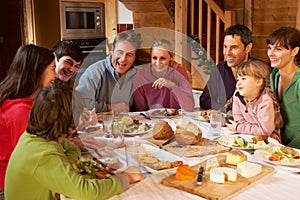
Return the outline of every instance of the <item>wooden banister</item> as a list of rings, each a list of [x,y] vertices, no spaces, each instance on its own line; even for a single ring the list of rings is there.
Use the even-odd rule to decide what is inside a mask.
[[[175,0],[175,30],[181,33],[195,37],[198,37],[200,41],[200,48],[205,47],[206,52],[192,52],[191,55],[192,58],[191,67],[192,84],[193,88],[203,89],[209,77],[210,72],[214,64],[218,64],[223,57],[220,51],[222,44],[223,33],[222,28],[225,29],[235,23],[235,12],[229,11],[224,11],[216,4],[214,0]],[[181,38],[176,38],[175,48],[177,52],[181,53],[186,52],[185,47]],[[183,63],[184,59],[176,57],[176,61]],[[187,26],[189,26],[189,31],[187,34]],[[189,13],[188,22],[186,16]],[[200,53],[205,57],[200,57]],[[211,57],[211,53],[215,54]],[[197,8],[194,6],[198,4]],[[190,8],[189,12],[186,11]]]
[[[203,41],[201,40],[203,32],[203,18],[202,13],[203,5],[204,1],[207,5],[207,19],[206,34],[207,32],[206,39],[206,50],[208,55],[211,56],[211,46],[212,34],[211,36],[212,29],[216,29],[216,34],[215,39],[216,37],[215,52],[215,63],[218,64],[220,60],[220,45],[221,47],[220,41],[221,41],[220,37],[223,37],[220,35],[221,25],[221,21],[224,25],[224,29],[225,29],[235,23],[235,12],[231,11],[224,11],[212,0],[200,0],[199,3],[199,13],[198,36],[200,39],[200,44],[203,45]],[[212,27],[212,11],[216,16],[216,18],[215,27]],[[189,1],[193,1],[195,0],[191,0]]]
[[[212,0],[204,0],[207,4],[216,14],[223,22],[225,22],[225,18],[224,11]]]

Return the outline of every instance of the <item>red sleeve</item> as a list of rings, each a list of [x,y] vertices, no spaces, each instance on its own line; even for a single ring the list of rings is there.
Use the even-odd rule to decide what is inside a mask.
[[[20,137],[24,132],[26,129],[28,122],[29,115],[31,107],[23,106],[25,107],[17,107],[19,108],[15,111],[17,112],[12,113],[12,118],[11,122],[9,126],[11,137],[12,140],[11,141],[13,147],[15,147]]]

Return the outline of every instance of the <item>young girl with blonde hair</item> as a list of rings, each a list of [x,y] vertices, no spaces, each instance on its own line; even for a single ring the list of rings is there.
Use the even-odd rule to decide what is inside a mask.
[[[280,129],[283,125],[283,121],[280,112],[280,107],[277,99],[270,87],[270,68],[266,63],[256,60],[250,60],[240,64],[237,68],[237,81],[236,90],[232,100],[233,100],[233,113],[234,121],[230,121],[227,125],[231,130],[243,134],[258,135],[272,137],[281,143]]]

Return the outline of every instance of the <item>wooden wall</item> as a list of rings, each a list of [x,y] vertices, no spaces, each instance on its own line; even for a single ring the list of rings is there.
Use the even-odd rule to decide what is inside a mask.
[[[266,43],[265,41],[268,35],[273,31],[278,28],[282,26],[287,26],[296,27],[296,19],[299,1],[300,0],[253,0],[252,19],[252,27],[254,42],[252,53],[253,56],[264,60],[268,62],[268,58],[266,53],[267,49]]]

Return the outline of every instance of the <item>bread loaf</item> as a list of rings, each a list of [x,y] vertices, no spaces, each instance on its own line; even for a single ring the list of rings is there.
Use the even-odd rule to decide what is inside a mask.
[[[186,145],[187,144],[195,144],[201,141],[202,137],[202,132],[199,128],[198,126],[191,122],[187,122],[176,126],[175,137],[176,140],[178,144]]]
[[[169,139],[170,138],[174,136],[174,132],[171,127],[166,121],[162,120],[157,120],[153,128],[152,134],[154,139],[161,140]]]

